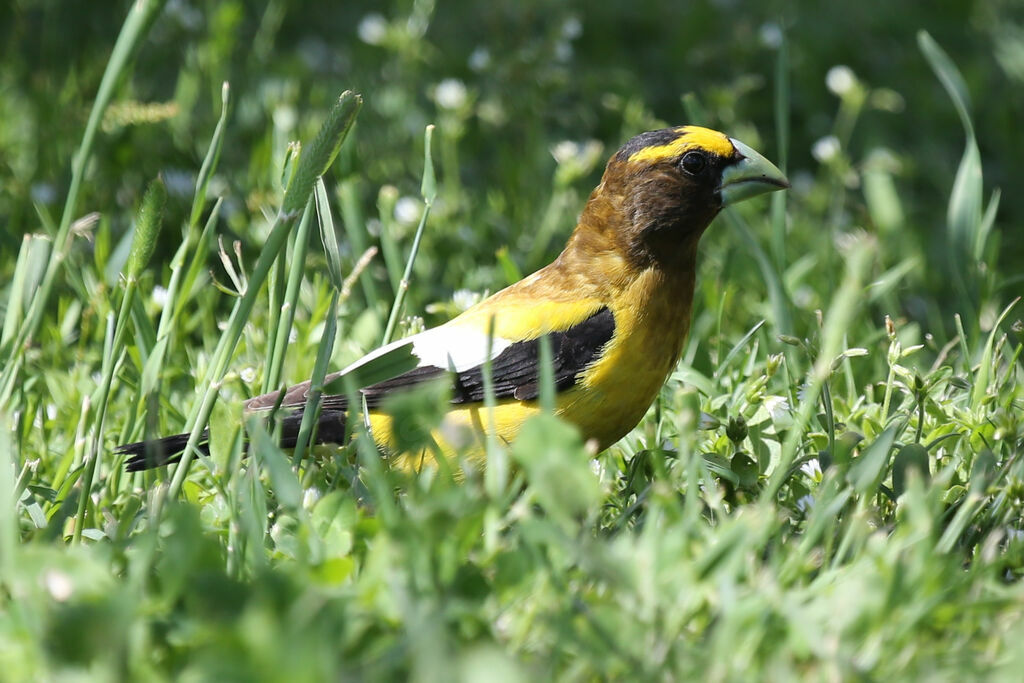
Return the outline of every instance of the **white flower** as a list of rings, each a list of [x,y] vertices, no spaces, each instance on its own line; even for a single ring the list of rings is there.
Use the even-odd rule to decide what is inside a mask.
[[[455,307],[460,311],[464,311],[474,305],[482,299],[481,294],[468,289],[459,289],[454,292],[452,296],[452,301]]]
[[[460,80],[452,78],[448,78],[443,80],[435,87],[434,98],[438,105],[443,108],[452,110],[460,108],[466,101],[467,93],[465,85]]]
[[[360,22],[358,29],[359,38],[364,42],[373,45],[379,45],[383,40],[387,31],[387,23],[385,19],[382,15],[376,13],[372,13],[365,16]]]
[[[256,376],[256,369],[251,366],[242,369],[240,373],[240,378],[247,384],[251,383],[255,380]]]
[[[152,292],[152,299],[155,305],[162,309],[165,307],[168,299],[168,291],[164,286],[156,285]]]
[[[582,23],[580,21],[577,17],[571,16],[565,20],[562,26],[562,37],[569,40],[573,40],[581,36],[583,31]]]
[[[272,115],[273,122],[276,128],[283,131],[291,131],[296,125],[298,117],[296,109],[289,105],[280,105],[274,108]]]
[[[600,155],[602,149],[601,142],[594,140],[589,140],[584,143],[568,140],[563,140],[552,146],[550,150],[553,157],[560,166],[571,163],[583,166],[587,166],[595,161],[596,157]]]
[[[829,135],[822,138],[815,142],[812,148],[812,154],[820,163],[827,163],[836,157],[840,151],[840,144],[838,138],[833,135]]]
[[[557,163],[562,164],[571,161],[579,155],[580,151],[580,147],[579,143],[569,140],[564,140],[555,144],[551,149],[551,153]]]
[[[819,460],[816,457],[801,464],[800,470],[815,480],[819,482],[822,476],[822,472]]]
[[[395,205],[394,214],[396,220],[403,223],[412,223],[418,220],[420,216],[422,206],[420,201],[410,196],[400,197]]]
[[[857,80],[853,70],[844,65],[838,65],[831,68],[826,75],[826,87],[834,94],[841,97],[855,87]]]
[[[782,44],[783,34],[779,24],[772,22],[767,22],[760,27],[759,36],[761,43],[768,48],[777,48]]]
[[[764,405],[773,420],[778,420],[788,415],[789,409],[788,401],[784,396],[770,395],[764,399]]]
[[[60,571],[51,569],[44,574],[44,583],[47,590],[53,599],[59,602],[63,602],[71,597],[73,590],[73,585],[68,575]]]
[[[468,61],[469,67],[475,71],[483,71],[491,64],[491,55],[488,49],[483,47],[477,47],[471,54]]]

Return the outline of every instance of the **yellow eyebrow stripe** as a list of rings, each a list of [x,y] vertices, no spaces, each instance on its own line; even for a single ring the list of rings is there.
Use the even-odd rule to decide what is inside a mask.
[[[684,126],[677,129],[680,135],[669,144],[647,147],[629,156],[629,162],[643,162],[652,163],[664,160],[677,158],[690,149],[698,148],[725,158],[731,157],[734,152],[733,146],[726,135],[720,132],[706,128],[695,126]]]

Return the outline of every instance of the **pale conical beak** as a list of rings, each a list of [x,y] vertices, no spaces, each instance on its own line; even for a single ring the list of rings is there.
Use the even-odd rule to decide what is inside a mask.
[[[790,187],[789,182],[781,171],[773,164],[760,154],[740,141],[730,138],[731,142],[741,159],[725,168],[722,173],[722,180],[719,189],[723,207],[742,200],[762,194]]]

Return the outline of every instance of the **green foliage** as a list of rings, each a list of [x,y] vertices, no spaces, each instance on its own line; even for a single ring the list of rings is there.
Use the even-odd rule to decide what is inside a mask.
[[[0,544],[0,664],[5,679],[451,680],[618,679],[972,679],[1020,676],[1024,630],[1024,369],[1019,302],[1023,195],[991,188],[1017,186],[1022,38],[1009,3],[892,8],[686,3],[435,2],[357,3],[128,2],[100,6],[25,0],[0,9]],[[250,419],[243,434],[239,402],[255,393],[312,377],[311,392],[342,392],[411,360],[403,346],[324,388],[324,376],[389,339],[443,320],[555,255],[610,152],[633,132],[686,120],[724,129],[787,166],[794,190],[726,213],[704,239],[691,336],[679,366],[638,428],[602,454],[549,414],[530,420],[514,444],[489,443],[486,464],[458,459],[415,473],[395,469],[361,433],[345,448],[305,448],[317,420],[308,410],[294,454],[277,448],[273,427]],[[164,471],[127,475],[112,447],[150,435],[191,431],[193,443],[210,422],[212,454]],[[431,451],[431,429],[445,429],[443,386],[388,402],[408,451]]]

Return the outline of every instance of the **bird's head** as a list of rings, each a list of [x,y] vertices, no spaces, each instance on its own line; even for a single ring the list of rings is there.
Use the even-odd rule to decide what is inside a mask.
[[[789,183],[778,168],[747,145],[716,131],[695,126],[681,126],[642,133],[631,139],[611,157],[599,187],[594,191],[581,219],[580,228],[602,238],[631,257],[645,261],[673,262],[693,251],[700,236],[723,207],[747,198],[788,187]]]

